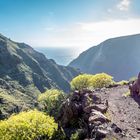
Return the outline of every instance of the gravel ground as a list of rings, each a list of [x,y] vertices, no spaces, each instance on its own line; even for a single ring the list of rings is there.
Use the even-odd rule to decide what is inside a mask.
[[[124,94],[128,92],[129,90],[128,86],[118,86],[120,87],[116,87],[109,89],[106,91],[104,93],[106,92],[105,97],[108,101],[109,105],[109,115],[112,122],[116,124],[123,130],[124,136],[121,140],[140,140],[140,97],[136,96],[132,98],[133,97],[127,96],[125,98]]]

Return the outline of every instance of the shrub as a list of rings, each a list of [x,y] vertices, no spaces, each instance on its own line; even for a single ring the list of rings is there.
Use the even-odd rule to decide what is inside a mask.
[[[71,89],[74,90],[82,90],[84,88],[88,88],[90,83],[89,84],[89,80],[92,75],[85,74],[81,74],[83,75],[80,75],[76,77],[71,81],[70,86],[71,84]]]
[[[80,75],[76,77],[72,80],[70,84],[71,84],[72,91],[73,90],[82,90],[84,88],[97,88],[108,87],[110,85],[114,84],[113,77],[105,73],[101,73],[94,75],[90,75],[86,74]]]
[[[76,129],[75,132],[72,133],[70,139],[71,140],[82,140],[86,138],[87,136],[87,132],[83,129]]]
[[[94,75],[90,78],[89,82],[90,80],[90,86],[94,88],[100,88],[107,87],[113,83],[114,81],[113,82],[113,77],[105,73],[102,73]]]
[[[40,112],[36,110],[32,110],[34,111],[22,112],[17,115],[14,115],[9,118],[9,119],[2,121],[0,121],[0,139],[3,140],[31,140],[38,139],[42,137],[44,137],[49,140],[52,138],[53,134],[57,131],[58,125],[55,123],[53,118],[44,114],[45,113]]]
[[[128,84],[128,81],[124,80],[117,82],[118,85],[124,85]]]
[[[79,134],[77,130],[75,133],[71,135],[70,140],[79,140]]]
[[[63,92],[64,91],[61,91],[57,89],[52,89],[48,90],[44,93],[39,95],[38,100],[42,105],[43,103],[43,107],[44,111],[45,111],[50,115],[55,116],[53,117],[57,117],[58,114],[63,100],[64,100],[65,96]]]
[[[131,77],[129,80],[130,83],[132,83],[137,80],[137,77]]]

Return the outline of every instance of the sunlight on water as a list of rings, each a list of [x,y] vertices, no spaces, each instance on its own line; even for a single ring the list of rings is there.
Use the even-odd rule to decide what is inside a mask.
[[[56,47],[58,48],[52,47],[45,47],[47,48],[43,47],[37,47],[34,49],[42,53],[49,59],[54,59],[56,63],[60,64],[61,65],[68,65],[71,61],[77,57],[78,57],[78,56],[82,51],[82,49],[68,48],[60,48]]]

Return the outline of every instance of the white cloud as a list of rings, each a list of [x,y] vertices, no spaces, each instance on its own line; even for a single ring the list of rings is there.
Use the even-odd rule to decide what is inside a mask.
[[[85,32],[85,36],[84,36],[88,41],[91,40],[92,44],[92,45],[97,44],[106,39],[114,37],[122,36],[127,35],[140,33],[140,19],[129,19],[125,20],[110,20],[98,22],[84,23],[79,23],[79,25],[83,31],[84,34]]]
[[[119,4],[117,4],[117,8],[121,11],[128,11],[130,6],[130,2],[131,4],[130,0],[120,0]]]
[[[109,20],[97,22],[89,22],[77,23],[73,25],[64,27],[56,27],[58,28],[54,30],[56,31],[49,31],[41,36],[37,36],[36,38],[32,39],[30,39],[29,43],[35,46],[48,46],[63,47],[61,46],[68,47],[79,47],[83,49],[96,45],[109,38],[127,35],[140,33],[140,19],[129,19],[125,20]]]

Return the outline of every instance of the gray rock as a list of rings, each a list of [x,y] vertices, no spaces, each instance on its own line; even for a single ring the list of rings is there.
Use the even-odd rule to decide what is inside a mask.
[[[94,123],[96,121],[101,121],[99,122],[103,123],[111,121],[104,115],[100,112],[99,111],[96,111],[92,112],[89,118],[89,122],[92,123]]]
[[[85,111],[83,112],[90,113],[92,109],[94,109],[103,113],[105,113],[106,112],[108,107],[106,105],[102,104],[95,104],[88,106],[83,109]]]

